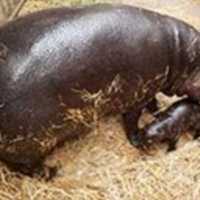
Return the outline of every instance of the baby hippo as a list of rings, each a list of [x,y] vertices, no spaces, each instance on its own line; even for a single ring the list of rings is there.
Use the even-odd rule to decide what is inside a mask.
[[[176,144],[182,133],[186,132],[188,131],[193,132],[193,137],[196,138],[199,136],[200,124],[199,125],[200,117],[200,105],[194,102],[187,99],[184,100],[179,102],[177,102],[167,109],[165,112],[161,112],[155,116],[157,118],[153,122],[149,124],[144,128],[139,130],[137,135],[135,135],[134,142],[133,142],[137,147],[142,148],[148,148],[151,144],[161,142],[167,142],[169,146],[168,147],[168,151],[170,151],[176,149]]]

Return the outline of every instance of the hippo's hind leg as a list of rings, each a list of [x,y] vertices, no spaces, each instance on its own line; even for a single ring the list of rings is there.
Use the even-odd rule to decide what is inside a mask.
[[[76,124],[76,126],[72,123],[68,122],[58,126],[54,125],[46,131],[46,129],[35,134],[34,136],[18,138],[14,139],[11,141],[7,139],[7,143],[2,141],[0,144],[0,160],[6,163],[11,170],[18,171],[24,174],[31,176],[38,175],[47,179],[48,180],[52,178],[56,174],[57,170],[57,166],[50,167],[45,165],[45,160],[47,156],[55,150],[55,148],[64,145],[65,141],[73,141],[80,137],[80,131],[82,134],[89,132],[92,128],[86,127],[82,124]]]
[[[48,167],[43,164],[45,158],[48,153],[48,150],[44,149],[41,145],[41,144],[36,141],[28,139],[21,140],[17,141],[16,141],[11,144],[3,145],[1,145],[0,150],[0,157],[1,161],[5,162],[10,169],[16,171],[18,171],[24,174],[32,176],[35,174],[40,174],[38,175],[43,176],[46,178],[51,178],[54,174],[56,170],[55,168]]]

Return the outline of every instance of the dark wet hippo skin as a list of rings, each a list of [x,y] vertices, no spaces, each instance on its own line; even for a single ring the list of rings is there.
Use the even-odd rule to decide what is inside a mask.
[[[99,119],[107,115],[123,114],[125,128],[130,142],[137,128],[137,121],[142,109],[153,104],[155,95],[159,90],[169,94],[181,92],[187,94],[187,87],[183,90],[184,83],[194,71],[198,69],[200,58],[200,41],[199,32],[189,25],[179,20],[142,9],[129,6],[103,4],[78,8],[62,8],[38,12],[18,19],[5,25],[0,28],[0,128],[0,159],[21,171],[31,173],[39,166],[41,166],[46,156],[59,144],[69,139],[86,133],[91,130]]]
[[[168,149],[168,151],[175,150],[178,140],[183,133],[189,132],[193,134],[194,139],[195,139],[200,136],[200,123],[199,125],[200,117],[200,107],[198,103],[194,101],[188,100],[190,99],[186,99],[179,102],[175,103],[165,111],[161,112],[155,116],[156,120],[146,126],[142,130],[141,128],[136,136],[135,134],[135,145],[143,149],[147,148],[154,144],[162,142],[166,142],[169,144]]]

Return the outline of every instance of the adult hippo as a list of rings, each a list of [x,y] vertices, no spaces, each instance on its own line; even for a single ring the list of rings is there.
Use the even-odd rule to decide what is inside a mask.
[[[128,137],[131,141],[137,127],[137,121],[143,108],[153,106],[155,94],[160,90],[167,94],[178,93],[188,93],[192,98],[196,94],[189,92],[184,84],[191,74],[199,70],[200,55],[200,41],[199,32],[189,25],[177,19],[139,8],[123,5],[116,5],[102,4],[77,8],[61,8],[37,12],[20,18],[7,24],[0,28],[0,129],[1,133],[0,142],[0,159],[8,164],[25,173],[31,173],[42,164],[46,156],[59,144],[70,138],[87,132],[93,128],[98,120],[105,115],[122,113]]]

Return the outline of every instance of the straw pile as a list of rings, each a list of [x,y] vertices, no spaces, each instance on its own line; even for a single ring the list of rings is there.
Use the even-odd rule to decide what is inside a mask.
[[[47,182],[38,178],[30,178],[11,172],[2,163],[0,167],[0,200],[89,200],[181,200],[198,200],[200,196],[200,141],[192,141],[190,137],[184,137],[180,142],[177,150],[167,154],[165,153],[166,147],[162,145],[153,147],[148,156],[140,152],[129,144],[125,136],[120,117],[116,117],[99,122],[97,128],[86,136],[77,141],[66,143],[64,147],[57,150],[46,162],[50,165],[56,165],[60,167],[57,176],[51,181]],[[35,5],[39,5],[49,6],[45,0],[35,0]],[[61,2],[60,0],[48,1],[53,3],[53,7]],[[27,3],[27,7],[23,11],[23,13],[30,9],[32,5]]]
[[[33,177],[33,179],[9,172],[5,167],[0,168],[0,199],[30,200],[41,200],[45,199],[50,200],[58,199],[69,200],[137,200],[145,199],[149,200],[156,199],[162,200],[169,199],[186,199],[197,200],[200,194],[200,144],[197,140],[188,142],[189,138],[186,139],[187,143],[184,140],[177,151],[167,154],[164,147],[156,147],[150,151],[150,155],[143,154],[128,144],[121,126],[120,119],[109,119],[99,123],[99,127],[93,132],[84,138],[65,145],[65,147],[58,150],[48,160],[48,164],[52,165],[56,164],[60,166],[57,177],[48,182]]]

